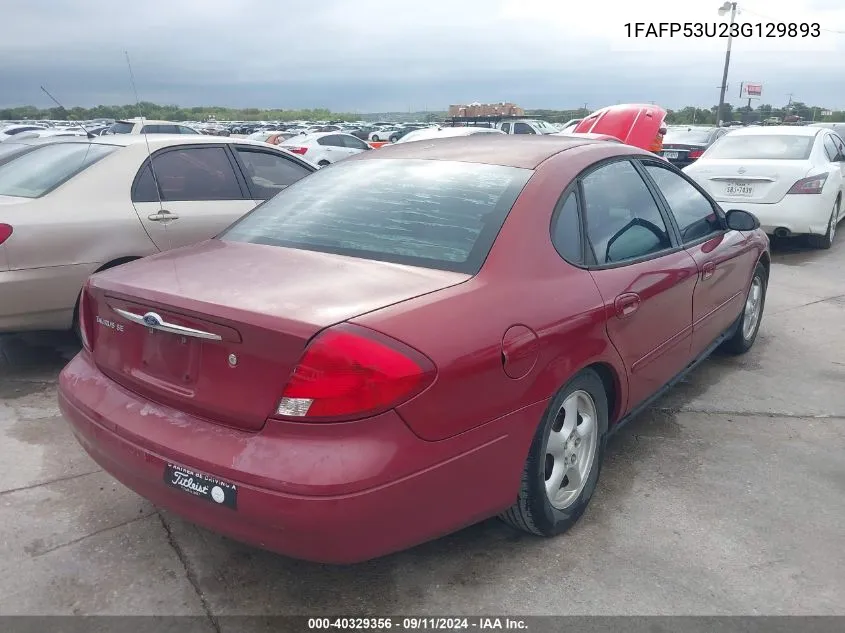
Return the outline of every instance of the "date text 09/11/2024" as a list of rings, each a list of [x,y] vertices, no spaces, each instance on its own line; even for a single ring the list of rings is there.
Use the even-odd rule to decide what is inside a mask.
[[[700,38],[815,38],[821,37],[821,28],[819,23],[793,23],[779,22],[735,23],[731,24],[724,22],[668,22],[652,23],[639,22],[623,24],[628,38],[661,38],[665,37]]]
[[[379,618],[337,617],[328,617],[308,618],[307,626],[308,630],[320,630],[345,629],[379,631],[390,631],[441,630],[450,631],[478,629],[483,630],[524,630],[528,628],[525,620],[521,618],[501,617],[433,617],[383,617]]]

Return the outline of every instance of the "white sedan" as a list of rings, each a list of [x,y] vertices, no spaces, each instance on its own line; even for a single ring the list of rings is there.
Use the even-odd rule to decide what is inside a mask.
[[[845,216],[845,141],[829,129],[805,126],[769,126],[743,128],[731,132],[715,142],[697,161],[683,170],[700,184],[726,209],[738,208],[754,213],[767,233],[780,237],[808,234],[815,247],[826,249],[832,244],[838,222]]]
[[[465,136],[471,136],[481,134],[505,134],[501,130],[494,128],[478,127],[469,126],[465,127],[433,127],[425,128],[411,132],[397,140],[396,143],[404,143],[439,138],[443,138]]]
[[[277,145],[286,150],[304,157],[312,163],[322,167],[359,153],[373,149],[369,144],[350,134],[338,132],[324,132],[295,136]]]
[[[138,258],[209,239],[280,190],[315,171],[316,167],[297,157],[262,143],[244,140],[202,136],[119,134],[97,138],[71,137],[23,141],[12,157],[0,164],[0,332],[70,329],[77,319],[77,298],[88,275]]]

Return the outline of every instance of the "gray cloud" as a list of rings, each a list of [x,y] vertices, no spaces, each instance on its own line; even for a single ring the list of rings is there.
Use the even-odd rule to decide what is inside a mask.
[[[724,52],[721,43],[704,50],[684,50],[684,43],[654,42],[649,51],[620,51],[622,25],[581,28],[578,15],[571,23],[551,19],[513,19],[511,3],[508,15],[499,13],[507,3],[488,0],[430,0],[424,3],[399,3],[382,0],[323,0],[319,3],[299,0],[155,0],[117,5],[107,0],[5,0],[0,7],[0,24],[7,24],[0,39],[0,105],[50,105],[38,87],[43,84],[69,106],[133,102],[123,50],[129,50],[142,100],[183,105],[209,105],[300,108],[327,107],[337,111],[377,111],[443,108],[451,102],[510,100],[535,108],[575,108],[587,102],[592,108],[614,102],[655,101],[671,108],[692,103],[708,107],[717,101]],[[845,36],[829,35],[827,41],[834,52],[763,51],[737,42],[731,69],[729,97],[738,103],[739,81],[762,80],[767,102],[784,103],[789,92],[802,101],[845,108],[845,82],[841,81],[841,60],[845,54]],[[704,11],[691,17],[643,14],[642,21],[713,19]],[[802,15],[831,8],[829,0],[806,0]],[[616,2],[605,0],[611,16]]]

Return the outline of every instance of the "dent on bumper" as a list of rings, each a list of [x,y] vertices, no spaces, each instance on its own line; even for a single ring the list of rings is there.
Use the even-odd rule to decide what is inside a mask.
[[[428,442],[416,437],[394,412],[358,422],[331,425],[270,422],[257,434],[231,429],[143,400],[101,374],[84,350],[61,372],[58,404],[83,447],[102,467],[127,486],[158,505],[210,529],[242,541],[294,557],[329,563],[357,562],[402,549],[495,515],[515,500],[526,452],[546,403],[538,403],[444,442]],[[164,466],[170,462],[238,484],[238,510],[221,507],[164,485]]]

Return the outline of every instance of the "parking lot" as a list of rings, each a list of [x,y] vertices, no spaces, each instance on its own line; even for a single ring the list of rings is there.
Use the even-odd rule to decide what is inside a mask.
[[[163,513],[100,470],[74,440],[56,405],[56,375],[78,349],[70,335],[32,335],[0,337],[0,535],[4,552],[0,577],[0,612],[7,614],[190,614],[202,615],[279,614],[845,614],[845,576],[842,572],[845,472],[845,318],[845,242],[821,252],[791,242],[774,245],[770,289],[758,345],[739,359],[716,354],[659,403],[612,438],[598,491],[584,518],[570,533],[553,540],[536,539],[491,520],[414,549],[357,566],[336,567],[293,561],[222,538]]]

